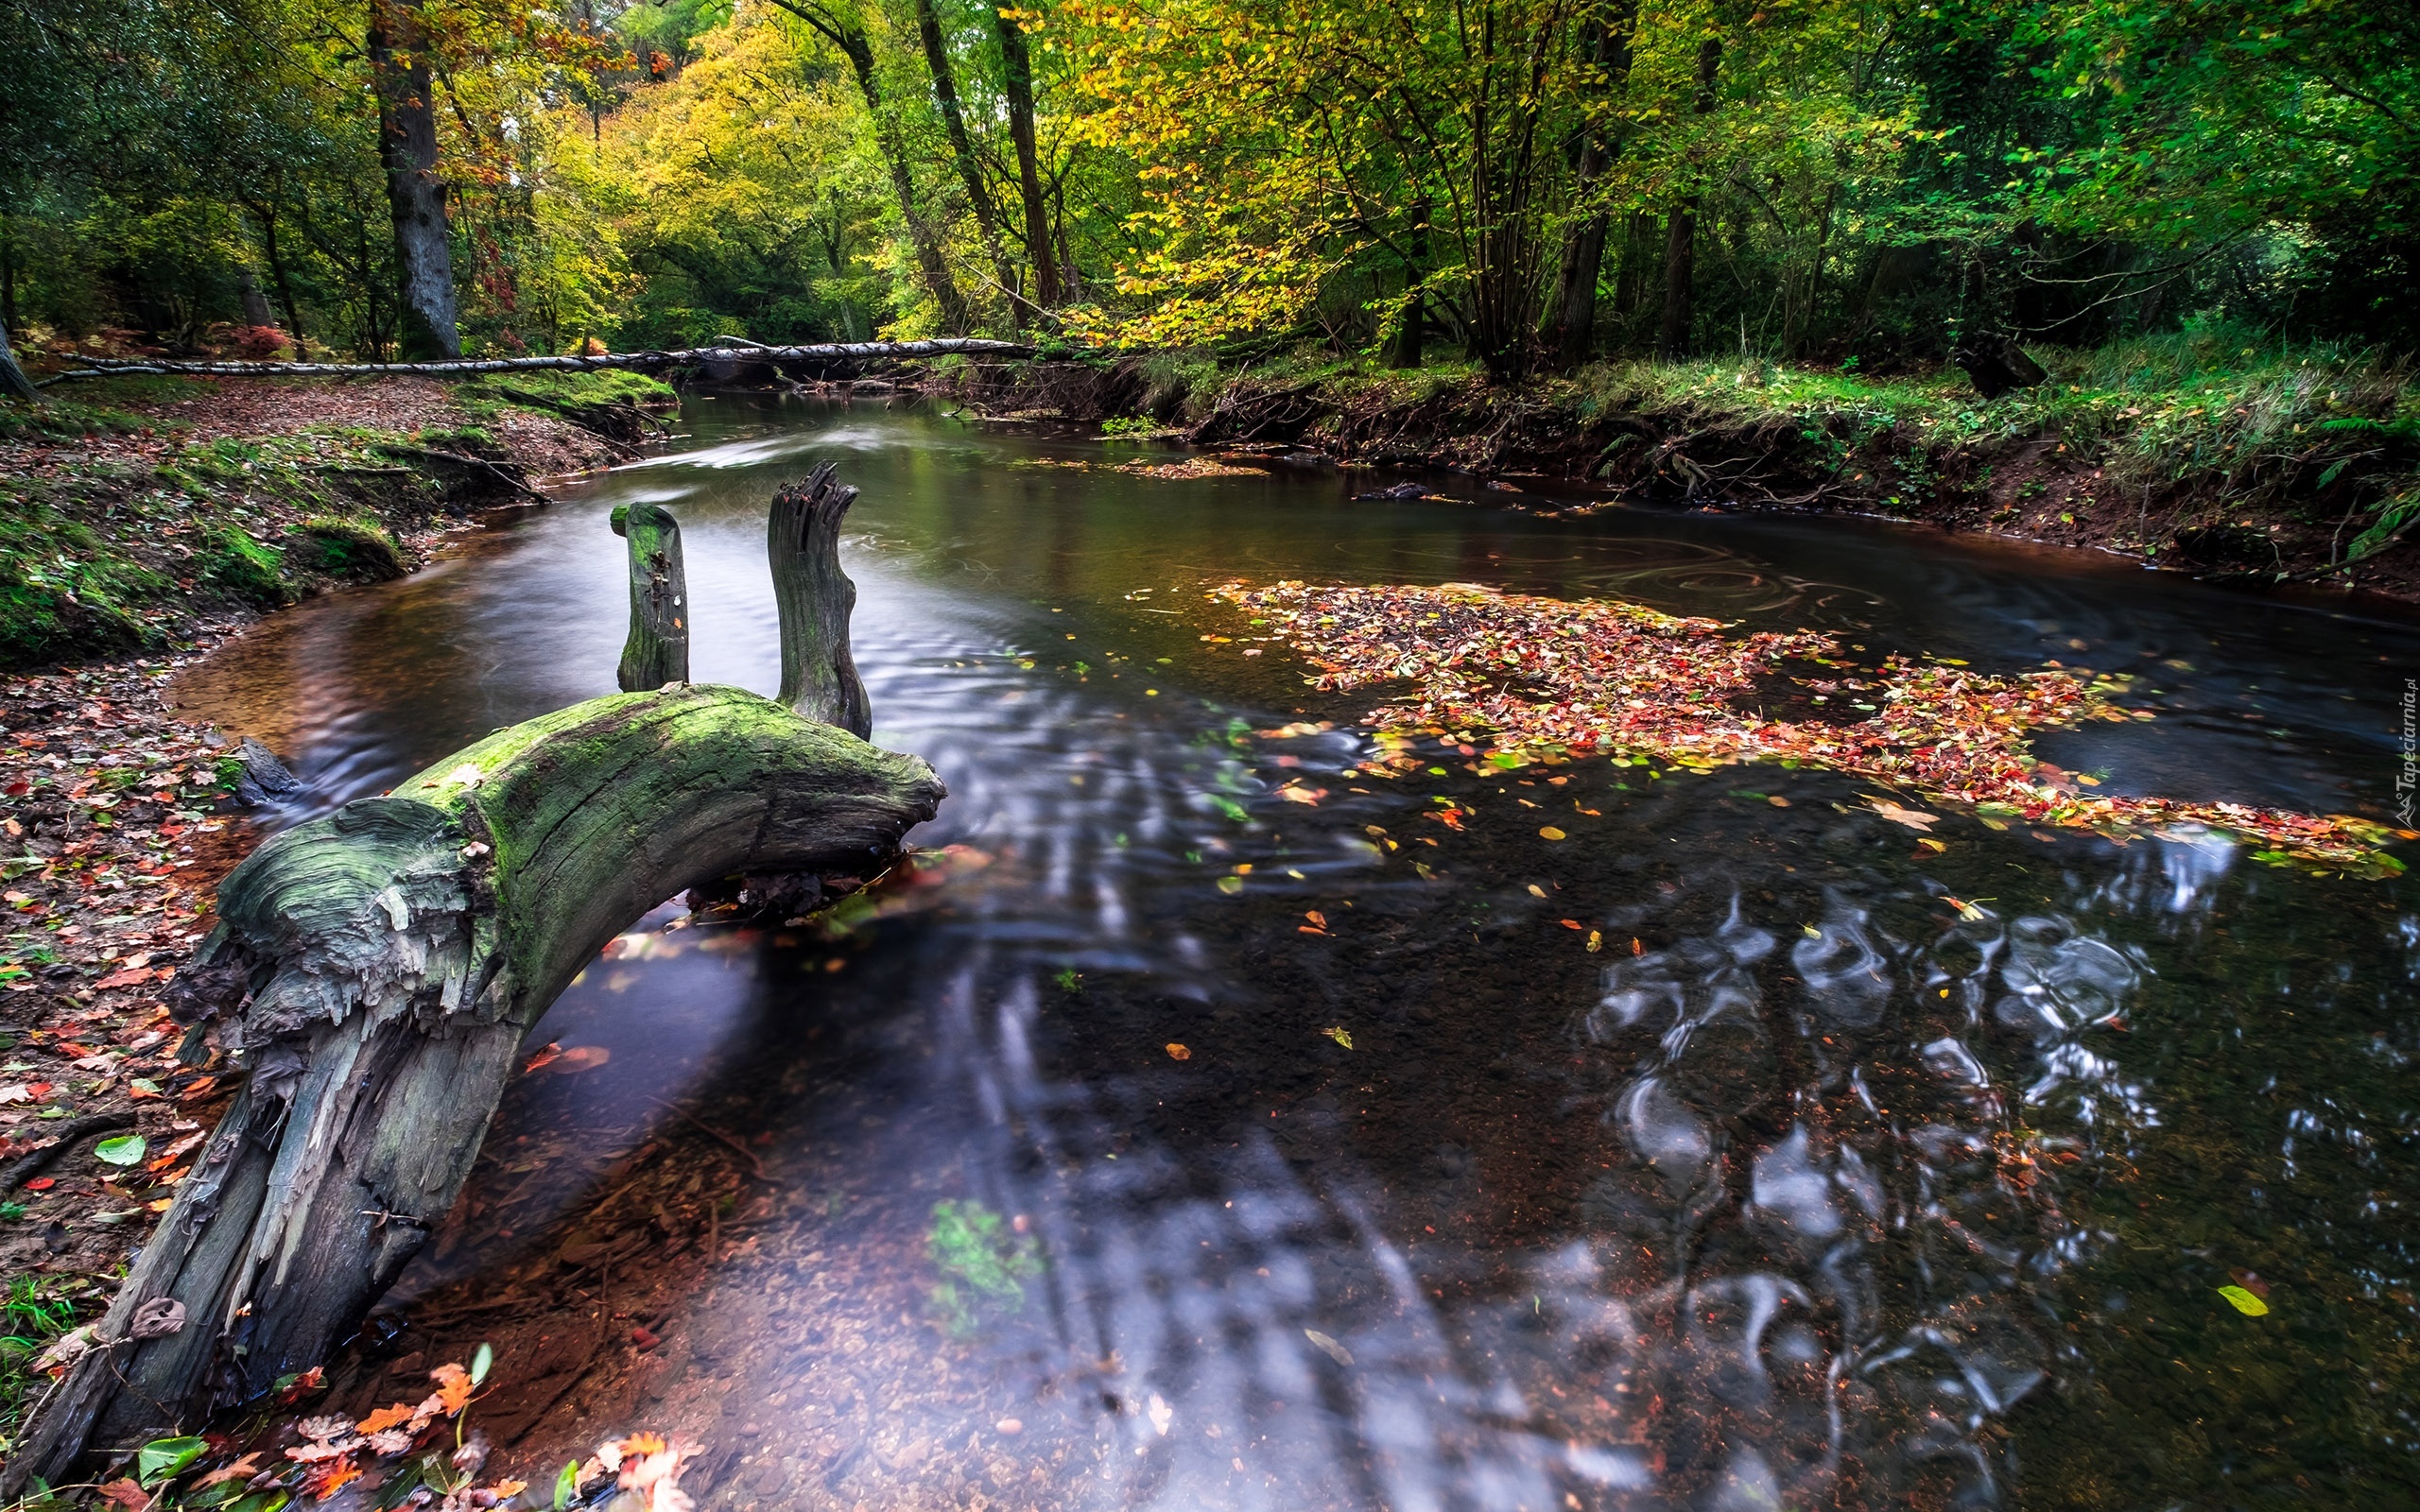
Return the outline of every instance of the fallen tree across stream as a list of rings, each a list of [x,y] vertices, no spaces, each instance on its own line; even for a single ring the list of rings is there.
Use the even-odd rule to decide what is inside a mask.
[[[76,357],[83,366],[47,376],[37,387],[78,379],[147,374],[235,377],[289,376],[351,377],[403,375],[466,377],[492,373],[535,371],[654,370],[714,362],[746,362],[770,364],[907,359],[957,354],[1023,357],[1036,350],[1028,344],[986,338],[946,337],[923,340],[772,346],[751,343],[664,351],[396,363],[318,363],[281,361],[195,361]]]

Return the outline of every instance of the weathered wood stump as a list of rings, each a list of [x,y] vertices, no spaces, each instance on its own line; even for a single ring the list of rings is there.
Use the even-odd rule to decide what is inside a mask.
[[[652,905],[692,885],[739,869],[870,873],[944,795],[931,768],[736,688],[688,687],[601,697],[498,732],[404,783],[272,838],[231,874],[219,892],[220,921],[170,991],[180,1017],[225,1019],[221,1041],[250,1074],[100,1326],[98,1346],[70,1367],[8,1467],[1,1498],[38,1475],[57,1481],[88,1448],[119,1450],[268,1391],[279,1376],[317,1365],[358,1322],[456,1201],[529,1027],[608,939]]]
[[[837,483],[831,463],[817,467],[805,480],[777,490],[769,520],[769,548],[780,624],[782,678],[778,699],[805,718],[837,726],[865,739],[871,735],[870,705],[850,649],[850,622],[856,601],[856,586],[840,567],[838,551],[839,526],[858,490]]]
[[[689,616],[679,524],[671,512],[657,504],[614,507],[609,518],[613,530],[629,541],[630,628],[617,671],[617,685],[626,692],[648,691],[688,679]]]
[[[1972,333],[1951,352],[1951,360],[1965,370],[1980,396],[1989,401],[2005,393],[2041,384],[2048,379],[2048,371],[2021,349],[2014,338],[2004,333],[1982,331]]]

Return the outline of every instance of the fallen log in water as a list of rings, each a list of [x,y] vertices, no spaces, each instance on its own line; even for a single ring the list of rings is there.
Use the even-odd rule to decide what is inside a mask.
[[[529,371],[656,370],[714,361],[776,364],[928,357],[954,353],[1017,356],[1030,355],[1035,349],[1028,344],[983,338],[950,337],[909,341],[765,346],[755,344],[634,352],[450,360],[395,364],[212,361],[76,357],[83,366],[46,377],[37,387],[77,379],[136,374],[175,374],[226,377],[287,376],[350,377],[393,375],[464,377],[489,373]]]
[[[457,1199],[527,1029],[607,940],[649,907],[689,886],[737,870],[868,873],[944,795],[929,766],[735,688],[675,686],[596,699],[498,732],[396,787],[269,839],[219,889],[220,921],[169,992],[181,1018],[220,1018],[222,1045],[250,1074],[83,1354],[48,1396],[0,1482],[3,1499],[38,1475],[56,1481],[89,1449],[116,1451],[269,1391],[280,1376],[317,1365],[358,1322]]]

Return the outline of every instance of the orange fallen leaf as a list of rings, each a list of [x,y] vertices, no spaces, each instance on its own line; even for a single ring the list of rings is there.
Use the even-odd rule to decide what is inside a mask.
[[[130,1512],[146,1512],[153,1500],[133,1479],[122,1477],[98,1486],[96,1493],[101,1500]]]
[[[348,1455],[318,1468],[306,1474],[303,1483],[303,1491],[315,1500],[325,1502],[343,1486],[362,1476],[361,1468]]]
[[[1570,919],[1563,919],[1558,921],[1562,926],[1578,932],[1583,928],[1580,921]]]
[[[355,1424],[356,1431],[365,1435],[388,1430],[409,1422],[415,1414],[412,1405],[398,1402],[388,1407],[375,1410]]]
[[[1171,1057],[1180,1061],[1189,1059],[1191,1055],[1189,1048],[1183,1043],[1171,1042],[1166,1045],[1167,1052]]]
[[[525,1074],[535,1072],[549,1065],[562,1055],[562,1050],[559,1042],[550,1042],[531,1056],[523,1068]],[[610,957],[612,941],[609,943],[608,953]]]
[[[590,1045],[575,1047],[562,1052],[559,1056],[548,1057],[545,1069],[556,1074],[571,1074],[601,1067],[610,1061],[612,1053],[608,1047]]]
[[[206,1474],[198,1483],[197,1489],[234,1480],[248,1480],[259,1472],[259,1452],[248,1453],[233,1463]]]

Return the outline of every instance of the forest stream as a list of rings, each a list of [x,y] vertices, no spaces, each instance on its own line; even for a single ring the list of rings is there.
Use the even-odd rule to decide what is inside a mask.
[[[2125,674],[2154,719],[2041,734],[2039,753],[2111,791],[2391,817],[2418,629],[2094,559],[1844,520],[1608,508],[1552,519],[1469,485],[1463,501],[1353,502],[1370,476],[1321,470],[1162,479],[1065,463],[1168,458],[1150,447],[976,426],[924,408],[693,394],[674,450],[573,484],[409,579],[328,594],[260,626],[185,678],[183,706],[279,750],[306,782],[273,826],[373,793],[495,729],[612,690],[627,610],[615,504],[666,504],[684,529],[696,679],[771,692],[779,671],[764,521],[772,487],[828,458],[862,491],[843,544],[876,744],[926,757],[951,790],[913,866],[827,919],[747,930],[669,901],[609,947],[538,1028],[462,1204],[332,1381],[358,1406],[493,1339],[496,1390],[472,1412],[530,1480],[632,1427],[704,1442],[685,1486],[704,1507],[1320,1509],[2409,1505],[2420,1501],[2412,1194],[2420,1192],[2420,917],[2408,885],[2272,865],[2223,840],[2113,839],[1985,819],[1951,804],[1923,835],[1875,807],[1873,781],[1807,768],[1574,758],[1498,768],[1462,740],[1426,741],[1409,776],[1366,776],[1368,696],[1324,693],[1213,589],[1233,580],[1487,585],[1559,598],[1602,597],[2016,673],[2051,663]]]

